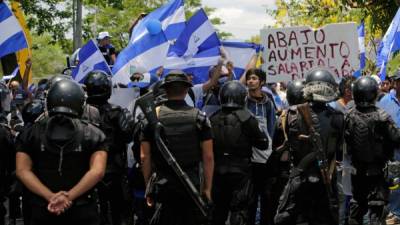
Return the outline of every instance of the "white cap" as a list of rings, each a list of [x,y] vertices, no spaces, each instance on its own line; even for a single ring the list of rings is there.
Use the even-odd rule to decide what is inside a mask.
[[[97,38],[100,40],[101,40],[107,37],[112,37],[108,34],[110,33],[106,31],[101,32],[99,33]]]
[[[380,77],[374,74],[370,76],[372,77],[370,78],[372,78],[379,84],[377,85],[381,85],[382,82],[380,78],[378,78]]]

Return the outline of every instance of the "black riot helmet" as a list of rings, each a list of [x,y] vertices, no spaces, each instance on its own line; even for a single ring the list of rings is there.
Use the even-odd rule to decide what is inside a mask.
[[[221,88],[219,94],[219,99],[222,107],[225,108],[241,108],[245,107],[246,103],[247,94],[247,90],[244,85],[237,81],[227,81]]]
[[[296,80],[288,83],[287,88],[286,97],[289,104],[290,105],[294,105],[301,104],[305,102],[304,95],[303,97],[304,82],[300,80]]]
[[[38,117],[43,113],[45,109],[43,101],[36,99],[24,106],[22,110],[22,117],[25,124],[33,124]]]
[[[61,113],[61,114],[65,114],[70,116],[79,117],[82,115],[85,103],[85,94],[82,88],[79,84],[72,80],[68,80],[64,79],[55,83],[48,92],[46,100],[47,105],[47,109],[50,116]]]
[[[11,92],[7,85],[5,83],[1,82],[0,83],[0,113],[6,112],[6,113],[10,111],[11,107],[11,100],[12,102]]]
[[[352,91],[353,91],[353,96],[356,106],[361,107],[365,107],[374,106],[378,93],[378,88],[379,90],[378,84],[373,78],[368,76],[364,76],[356,80],[354,83]]]
[[[56,82],[67,79],[68,80],[72,80],[72,77],[67,75],[59,74],[61,75],[55,75],[48,80],[47,83],[46,88],[44,89],[49,90]]]
[[[304,90],[304,96],[306,101],[314,102],[318,102],[325,103],[333,101],[337,99],[339,94],[337,84],[332,73],[328,70],[323,68],[316,68],[307,73],[305,85]]]
[[[93,104],[101,104],[107,102],[111,95],[112,89],[112,84],[111,77],[105,73],[101,71],[91,71],[87,76],[84,82],[86,89],[88,97],[87,102]]]

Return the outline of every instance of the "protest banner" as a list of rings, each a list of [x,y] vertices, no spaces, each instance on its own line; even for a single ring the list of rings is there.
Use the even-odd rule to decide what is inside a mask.
[[[274,82],[289,81],[299,79],[304,79],[307,71],[317,67],[323,67],[328,68],[334,73],[337,80],[344,76],[349,76],[359,69],[359,49],[357,31],[357,27],[355,23],[342,23],[338,24],[329,24],[321,28],[313,30],[311,27],[306,26],[279,28],[265,29],[261,30],[261,40],[264,47],[263,57],[265,61],[263,69],[267,74],[267,78],[268,82]]]

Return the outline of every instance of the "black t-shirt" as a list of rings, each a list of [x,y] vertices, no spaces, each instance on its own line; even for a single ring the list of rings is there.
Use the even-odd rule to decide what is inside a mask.
[[[109,45],[102,46],[98,46],[104,57],[109,65],[112,65],[111,58],[111,56],[116,54],[116,53],[115,49],[113,45],[109,44]]]
[[[18,136],[16,146],[17,152],[23,152],[29,155],[33,163],[32,170],[42,183],[52,191],[57,192],[61,190],[67,191],[77,184],[87,171],[89,170],[90,158],[93,153],[97,151],[107,151],[107,147],[105,143],[105,134],[95,126],[77,119],[71,120],[65,116],[60,115],[42,119],[25,130]],[[36,202],[43,203],[45,199],[35,196]]]

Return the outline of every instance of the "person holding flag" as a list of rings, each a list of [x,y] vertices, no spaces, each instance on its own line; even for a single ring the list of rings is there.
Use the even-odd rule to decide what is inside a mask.
[[[115,63],[116,59],[116,52],[114,47],[111,43],[110,39],[111,37],[107,31],[104,31],[99,33],[97,39],[98,43],[98,47],[108,64],[108,65],[112,65]]]

